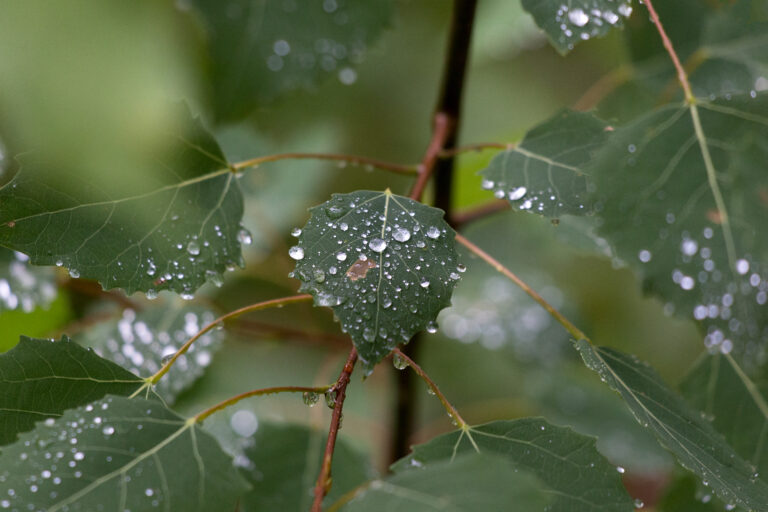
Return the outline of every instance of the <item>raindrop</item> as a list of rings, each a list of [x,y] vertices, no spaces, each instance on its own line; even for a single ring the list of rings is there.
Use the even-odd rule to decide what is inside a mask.
[[[380,253],[384,251],[387,247],[387,243],[383,240],[379,238],[373,238],[369,243],[369,247],[375,252]]]
[[[684,255],[691,256],[695,255],[698,250],[698,244],[695,240],[689,239],[684,239],[681,244],[681,251]]]
[[[644,507],[644,502],[640,499],[638,498],[634,500],[634,505],[636,509],[640,509]]]
[[[509,200],[512,201],[520,199],[527,193],[527,188],[523,186],[521,186],[510,191],[508,195]]]
[[[70,277],[74,278],[76,279],[80,277],[80,273],[78,270],[74,269],[70,269],[69,272]]]
[[[302,231],[300,228],[296,227],[292,229],[291,234],[294,237],[298,237],[301,235]]]
[[[495,186],[494,182],[485,178],[483,178],[481,183],[481,187],[486,190],[491,190]]]
[[[403,370],[409,366],[409,364],[406,359],[401,356],[400,354],[396,353],[393,356],[392,362],[394,367],[399,370]]]
[[[319,394],[315,392],[303,392],[302,399],[305,405],[312,406],[316,405],[319,400]]]
[[[245,228],[241,228],[238,233],[237,237],[239,242],[244,245],[248,245],[252,244],[253,240],[252,234],[249,230]]]
[[[433,334],[437,332],[438,328],[437,322],[431,321],[426,325],[426,330],[428,333]]]
[[[641,250],[638,254],[638,258],[641,262],[645,263],[649,262],[652,258],[652,254],[650,251],[643,249],[645,250]]]
[[[617,466],[616,469],[618,472],[622,474],[625,473],[625,468],[620,466]]]
[[[394,230],[393,237],[396,241],[401,242],[406,242],[410,239],[411,235],[407,229],[399,227]]]
[[[304,249],[299,246],[294,246],[289,249],[289,255],[292,259],[296,260],[300,260],[304,258]]]
[[[568,14],[569,20],[575,25],[580,27],[586,25],[589,20],[589,16],[581,9],[572,9]]]
[[[425,278],[424,277],[420,283],[420,285],[421,287],[426,289],[427,288],[430,286],[430,281]]]
[[[335,390],[330,390],[325,392],[324,396],[327,407],[332,409],[335,407],[337,394]]]
[[[337,219],[341,217],[346,213],[346,209],[340,206],[333,205],[325,208],[325,211],[328,217],[332,219]]]
[[[437,239],[440,235],[440,231],[437,227],[433,226],[431,226],[427,229],[426,234],[426,236],[432,239]]]
[[[739,259],[736,263],[736,270],[738,273],[742,275],[746,274],[749,270],[750,266],[749,262],[745,259]]]
[[[195,256],[199,255],[200,253],[200,245],[195,241],[193,240],[188,243],[187,247],[187,251],[190,255]]]
[[[336,254],[336,259],[341,262],[345,261],[347,259],[347,255],[345,252],[341,251]]]
[[[617,9],[619,13],[620,14],[625,17],[629,17],[630,16],[632,12],[632,8],[630,5],[626,4],[621,4],[623,5],[619,5],[618,9]]]

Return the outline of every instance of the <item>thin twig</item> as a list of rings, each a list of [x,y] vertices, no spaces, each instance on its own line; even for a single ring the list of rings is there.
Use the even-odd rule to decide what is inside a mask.
[[[464,429],[468,427],[468,423],[464,420],[454,406],[450,403],[434,381],[430,378],[422,368],[398,348],[395,348],[392,352],[402,358],[414,371],[425,382],[438,398],[448,414],[455,422],[459,428]]]
[[[352,348],[345,364],[336,382],[328,391],[330,393],[335,393],[335,401],[330,428],[321,468],[314,491],[314,499],[311,512],[322,512],[322,501],[329,491],[331,486],[331,472],[332,460],[336,441],[340,427],[343,407],[346,396],[346,389],[358,357],[356,349]]]
[[[325,153],[283,153],[263,156],[232,164],[231,167],[234,171],[239,171],[249,167],[256,167],[261,164],[276,161],[290,159],[305,159],[328,160],[340,162],[345,164],[369,166],[372,168],[377,168],[400,174],[412,175],[418,173],[418,166],[412,165],[402,165],[356,155]]]
[[[329,390],[331,386],[310,387],[294,386],[282,386],[280,387],[274,387],[258,389],[246,392],[227,399],[201,412],[194,416],[195,422],[199,423],[211,415],[232,405],[242,400],[250,397],[281,393],[285,392],[292,393],[324,393]]]
[[[438,157],[444,146],[451,128],[450,126],[451,120],[445,113],[437,112],[433,119],[433,134],[429,144],[419,168],[419,175],[411,190],[409,197],[415,200],[421,200],[423,193],[435,167]]]
[[[472,208],[457,212],[452,217],[452,225],[457,229],[475,221],[482,219],[495,213],[507,210],[511,208],[510,203],[506,200],[496,200],[491,202]]]
[[[628,81],[632,77],[634,69],[629,65],[625,65],[611,71],[604,75],[591,85],[573,105],[573,110],[582,111],[587,111],[596,107],[598,103],[619,86]]]
[[[500,149],[504,150],[513,148],[517,145],[514,143],[505,143],[489,142],[487,143],[474,143],[452,148],[444,149],[439,153],[439,158],[450,158],[462,153],[471,152],[478,152],[490,149]]]
[[[540,305],[572,335],[576,340],[583,339],[589,339],[586,335],[544,299],[534,290],[512,272],[491,256],[476,245],[461,235],[457,233],[455,239],[493,267],[499,272],[511,280]]]

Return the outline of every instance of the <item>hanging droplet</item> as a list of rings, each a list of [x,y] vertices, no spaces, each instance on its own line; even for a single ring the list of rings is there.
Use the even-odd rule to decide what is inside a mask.
[[[409,366],[409,364],[406,359],[402,357],[399,353],[395,353],[393,356],[392,362],[394,367],[399,370],[403,370]]]
[[[297,227],[294,227],[291,231],[291,235],[294,237],[298,237],[301,235],[302,231],[302,229]]]
[[[237,237],[239,242],[244,245],[249,245],[253,243],[253,238],[251,232],[247,229],[243,227],[239,231]]]
[[[319,394],[315,392],[304,392],[302,396],[303,401],[305,405],[307,405],[311,407],[315,405],[319,402]]]
[[[289,249],[289,256],[293,259],[298,261],[304,258],[304,250],[302,247],[298,246],[294,246]]]
[[[426,325],[426,330],[428,333],[433,334],[437,332],[438,328],[437,322],[431,321]]]
[[[336,403],[337,394],[335,390],[328,390],[330,391],[326,391],[324,395],[326,404],[328,408],[332,409],[335,407]]]
[[[80,277],[80,273],[78,270],[74,269],[70,269],[69,272],[70,277],[74,278],[76,279]]]

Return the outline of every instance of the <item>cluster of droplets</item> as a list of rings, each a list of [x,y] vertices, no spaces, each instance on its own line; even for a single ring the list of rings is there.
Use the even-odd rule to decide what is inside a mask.
[[[452,290],[464,268],[457,263],[452,230],[441,220],[441,212],[390,193],[358,192],[339,196],[312,210],[312,216],[304,230],[294,229],[293,235],[299,237],[298,243],[289,249],[289,256],[298,262],[292,276],[302,280],[301,290],[313,293],[317,305],[333,307],[344,331],[349,333],[359,346],[366,345],[370,350],[361,350],[362,359],[380,360],[396,345],[408,341],[413,334],[423,329],[433,332],[437,330],[434,318],[439,310],[447,304]]]
[[[571,50],[575,43],[604,35],[615,26],[620,26],[622,18],[627,18],[632,14],[631,0],[602,0],[598,1],[582,0],[578,2],[571,2],[567,5],[563,4],[556,11],[555,21],[561,30],[557,40]],[[606,8],[606,4],[615,4],[610,8]]]
[[[171,358],[186,341],[199,332],[201,328],[213,321],[215,317],[213,313],[202,308],[189,306],[177,309],[156,308],[137,313],[130,309],[123,310],[122,318],[106,334],[97,327],[88,337],[93,339],[93,348],[99,355],[108,359],[136,374],[144,376],[154,374]],[[177,358],[167,375],[156,384],[156,392],[170,401],[199,377],[210,364],[214,353],[221,346],[223,335],[219,328],[214,328],[203,335],[193,343],[186,353]]]
[[[517,185],[504,180],[495,181],[486,177],[481,182],[481,187],[486,190],[492,190],[496,199],[507,199],[517,210],[546,215],[552,217],[567,213],[576,214],[585,212],[589,209],[582,201],[577,204],[565,204],[560,197],[560,193],[548,178],[550,174],[545,167],[540,173],[531,172],[530,177],[525,178],[526,185]],[[574,180],[579,180],[583,182],[583,178],[575,175],[572,171],[568,171],[560,181],[564,183],[570,182],[571,194],[575,201],[579,199],[578,187],[584,183],[575,183]],[[521,166],[534,168],[538,165],[548,167],[542,162],[528,164],[527,160],[524,164],[520,162]],[[491,168],[490,171],[505,172],[504,169],[498,169]],[[503,157],[500,162],[504,162]]]
[[[38,307],[47,307],[55,298],[57,294],[53,272],[43,267],[31,267],[28,262],[29,258],[21,253],[8,251],[8,261],[0,261],[0,311],[20,309],[25,312],[30,312]]]

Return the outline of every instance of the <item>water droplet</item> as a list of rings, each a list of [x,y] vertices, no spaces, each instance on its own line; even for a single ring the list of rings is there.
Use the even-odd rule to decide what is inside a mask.
[[[325,211],[328,217],[332,219],[337,219],[343,216],[347,210],[343,206],[332,205],[325,208]]]
[[[341,262],[345,261],[347,259],[347,255],[345,252],[341,251],[336,254],[336,259]]]
[[[171,353],[166,355],[162,357],[161,362],[162,365],[165,365],[171,361],[175,354],[175,352],[173,352]]]
[[[237,237],[239,242],[244,245],[248,245],[252,244],[253,240],[252,234],[249,230],[245,228],[241,228],[238,233]]]
[[[315,392],[304,392],[302,396],[303,401],[305,405],[312,406],[316,405],[319,400],[319,394]]]
[[[325,274],[323,270],[319,269],[314,269],[313,274],[314,279],[317,283],[321,283],[325,281]]]
[[[299,237],[301,234],[303,229],[296,227],[291,230],[291,235],[294,237]]]
[[[409,364],[406,359],[401,356],[400,354],[396,353],[393,356],[392,362],[394,367],[399,370],[403,370],[409,366]]]
[[[632,7],[628,4],[621,4],[617,9],[619,13],[620,14],[625,17],[629,17],[631,15],[632,11]]]
[[[426,236],[432,239],[437,239],[440,235],[440,231],[437,227],[433,226],[431,226],[427,229],[426,234]]]
[[[187,247],[187,251],[190,255],[195,256],[199,255],[200,253],[200,245],[195,241],[193,240],[188,243]]]
[[[466,271],[466,266],[463,264],[458,264],[457,266],[457,270],[462,273]]]
[[[423,278],[420,283],[420,286],[423,288],[428,288],[430,285],[430,281],[425,278]]]
[[[638,254],[638,258],[641,262],[645,263],[649,262],[652,258],[652,254],[650,251],[643,249],[645,250],[641,250]]]
[[[618,472],[622,474],[625,473],[625,468],[620,466],[617,466],[616,469]]]
[[[401,227],[399,227],[394,230],[393,237],[396,241],[404,243],[408,241],[411,236],[410,232],[406,229]]]
[[[438,326],[436,322],[432,321],[430,321],[426,326],[426,331],[431,334],[435,334],[438,330]]]
[[[581,9],[577,8],[572,10],[568,13],[568,17],[571,22],[575,25],[580,27],[586,25],[589,20],[589,16]]]
[[[327,407],[332,409],[335,407],[337,394],[335,390],[330,390],[325,392],[324,396]]]
[[[486,190],[490,190],[494,188],[495,184],[493,181],[485,178],[483,178],[481,182],[481,187]]]
[[[698,244],[695,240],[689,239],[684,239],[681,244],[681,251],[684,255],[691,256],[695,255],[698,250]]]
[[[384,251],[387,247],[387,243],[383,240],[379,238],[374,238],[368,244],[371,249],[375,252],[380,253]]]
[[[74,269],[70,269],[69,272],[70,277],[74,278],[76,279],[80,277],[80,273],[78,270]]]
[[[289,249],[289,255],[292,259],[296,260],[300,260],[304,258],[304,250],[302,247],[298,246],[294,246]]]
[[[523,186],[511,190],[508,194],[508,199],[511,201],[517,200],[522,198],[527,192],[527,188]]]
[[[640,499],[638,498],[634,500],[634,505],[636,509],[640,509],[644,507],[644,502]]]
[[[745,259],[739,259],[736,263],[736,270],[739,274],[743,275],[747,273],[749,271],[750,267],[750,266],[749,262]]]

